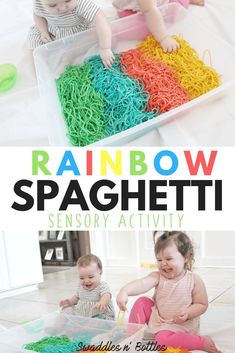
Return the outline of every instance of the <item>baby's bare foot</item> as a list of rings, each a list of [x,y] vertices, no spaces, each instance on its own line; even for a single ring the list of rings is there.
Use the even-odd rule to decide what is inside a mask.
[[[208,352],[209,353],[223,353],[219,350],[218,350],[214,342],[209,336],[205,336],[204,339],[205,337],[204,347],[204,351]]]
[[[204,6],[205,5],[205,1],[203,0],[191,0],[190,3],[195,5]]]

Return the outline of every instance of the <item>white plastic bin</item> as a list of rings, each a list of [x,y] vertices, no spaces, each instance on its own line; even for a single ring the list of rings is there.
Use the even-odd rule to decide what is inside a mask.
[[[171,3],[162,7],[161,10],[170,34],[183,35],[184,39],[188,41],[192,47],[196,49],[200,58],[202,58],[205,50],[209,50],[215,70],[222,75],[222,85],[219,87],[185,104],[146,122],[112,136],[106,138],[97,142],[92,145],[119,145],[126,143],[159,126],[164,124],[172,119],[182,115],[187,111],[191,109],[195,109],[197,105],[221,94],[230,86],[235,84],[235,49],[225,41],[211,33],[209,29],[201,25],[195,18],[180,5],[175,3]],[[88,57],[98,53],[98,45],[95,30],[92,29],[64,39],[37,48],[34,53],[36,69],[41,97],[48,126],[48,137],[51,145],[60,146],[70,145],[66,135],[66,129],[59,100],[56,89],[55,80],[65,68],[67,64],[81,64]],[[137,43],[145,38],[148,33],[143,16],[141,14],[138,14],[117,20],[112,23],[113,37],[113,48],[114,52],[121,52],[136,47]],[[209,61],[206,57],[205,62],[209,65]]]
[[[134,347],[135,342],[141,342],[143,331],[142,325],[138,325],[114,322],[116,321],[86,318],[75,315],[71,315],[55,312],[54,312],[39,319],[23,325],[12,328],[0,334],[0,349],[1,353],[18,353],[22,352],[33,353],[33,351],[24,349],[23,346],[28,343],[35,342],[49,336],[58,336],[65,335],[73,341],[79,342],[80,340],[84,343],[84,336],[90,340],[89,344],[96,345],[96,346],[102,342],[103,345],[111,342],[116,345],[118,344],[122,347],[131,342]],[[132,349],[128,352],[131,353]]]

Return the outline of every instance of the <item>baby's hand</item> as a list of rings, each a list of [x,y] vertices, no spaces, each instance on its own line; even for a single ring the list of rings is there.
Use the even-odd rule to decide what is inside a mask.
[[[61,300],[59,303],[59,306],[62,310],[68,307],[72,306],[72,305],[69,299],[63,299],[65,300]]]
[[[113,54],[111,49],[100,49],[100,56],[105,67],[107,68],[111,68],[112,65],[115,59],[115,58],[114,54]]]
[[[183,311],[177,315],[176,314],[173,318],[174,323],[176,324],[180,324],[184,322],[188,319],[188,315],[186,311]]]
[[[41,39],[43,43],[47,43],[52,41],[52,39],[49,33],[46,31],[47,32],[42,32],[41,35]]]
[[[105,311],[105,310],[107,307],[107,305],[103,303],[102,302],[101,300],[99,303],[98,301],[94,307],[99,310],[101,311]]]
[[[162,48],[165,53],[168,52],[176,51],[180,46],[178,42],[173,38],[171,36],[167,36],[163,38],[160,42],[160,44]]]

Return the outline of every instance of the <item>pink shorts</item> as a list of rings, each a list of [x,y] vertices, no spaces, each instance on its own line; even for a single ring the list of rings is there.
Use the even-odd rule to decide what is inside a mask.
[[[180,4],[186,8],[187,9],[190,3],[190,0],[171,0],[168,2],[176,2]]]
[[[136,14],[137,12],[138,11],[128,10],[121,10],[117,11],[117,13],[119,18],[126,17],[130,15]]]

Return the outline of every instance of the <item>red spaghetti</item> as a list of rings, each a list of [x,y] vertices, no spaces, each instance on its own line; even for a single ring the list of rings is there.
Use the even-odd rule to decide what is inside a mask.
[[[150,96],[148,104],[148,110],[160,110],[161,113],[166,112],[179,106],[191,100],[191,98],[181,86],[175,76],[174,70],[159,61],[149,59],[138,49],[132,49],[121,54],[121,65],[123,70],[127,75],[137,79],[139,83],[144,85],[144,89]]]

